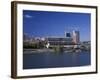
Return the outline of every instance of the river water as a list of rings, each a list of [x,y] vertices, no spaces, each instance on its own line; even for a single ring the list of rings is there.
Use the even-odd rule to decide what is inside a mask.
[[[41,68],[49,68],[64,67],[71,67],[82,66],[86,66],[91,64],[91,56],[90,52],[82,51],[84,52],[73,53],[75,52],[71,53],[29,53],[23,54],[23,69],[35,69],[38,68],[36,69]]]

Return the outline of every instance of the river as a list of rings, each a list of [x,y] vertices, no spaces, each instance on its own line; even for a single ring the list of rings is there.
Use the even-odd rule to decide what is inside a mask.
[[[34,69],[38,68],[36,69],[41,68],[49,68],[64,67],[69,67],[84,66],[92,64],[91,63],[91,56],[90,52],[82,51],[84,52],[73,53],[75,52],[71,53],[63,53],[65,52],[59,53],[48,53],[50,52],[46,53],[48,52],[44,53],[31,53],[23,54],[23,69]]]

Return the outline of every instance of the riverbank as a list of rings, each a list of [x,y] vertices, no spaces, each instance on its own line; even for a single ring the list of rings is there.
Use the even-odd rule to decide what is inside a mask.
[[[45,48],[43,49],[23,49],[23,53],[25,54],[29,54],[40,53],[58,53],[58,51],[53,50],[55,49],[49,49]],[[72,52],[78,53],[83,51],[81,50],[65,50],[61,52],[68,53],[74,53]],[[89,52],[89,51],[88,50],[88,52]]]
[[[43,53],[50,52],[54,52],[54,50],[52,49],[47,49],[43,48],[45,49],[25,49],[23,50],[24,54],[27,53]]]

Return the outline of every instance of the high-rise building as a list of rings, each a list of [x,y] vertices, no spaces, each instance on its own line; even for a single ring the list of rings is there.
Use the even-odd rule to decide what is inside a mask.
[[[72,33],[73,41],[76,45],[77,44],[80,42],[80,35],[79,31],[74,31]]]
[[[65,32],[65,37],[67,38],[71,38],[71,33],[69,32]]]

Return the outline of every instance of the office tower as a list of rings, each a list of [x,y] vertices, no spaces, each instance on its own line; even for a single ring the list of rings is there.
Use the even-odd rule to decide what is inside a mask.
[[[73,31],[72,34],[73,41],[76,45],[77,44],[80,42],[80,36],[79,31]]]

